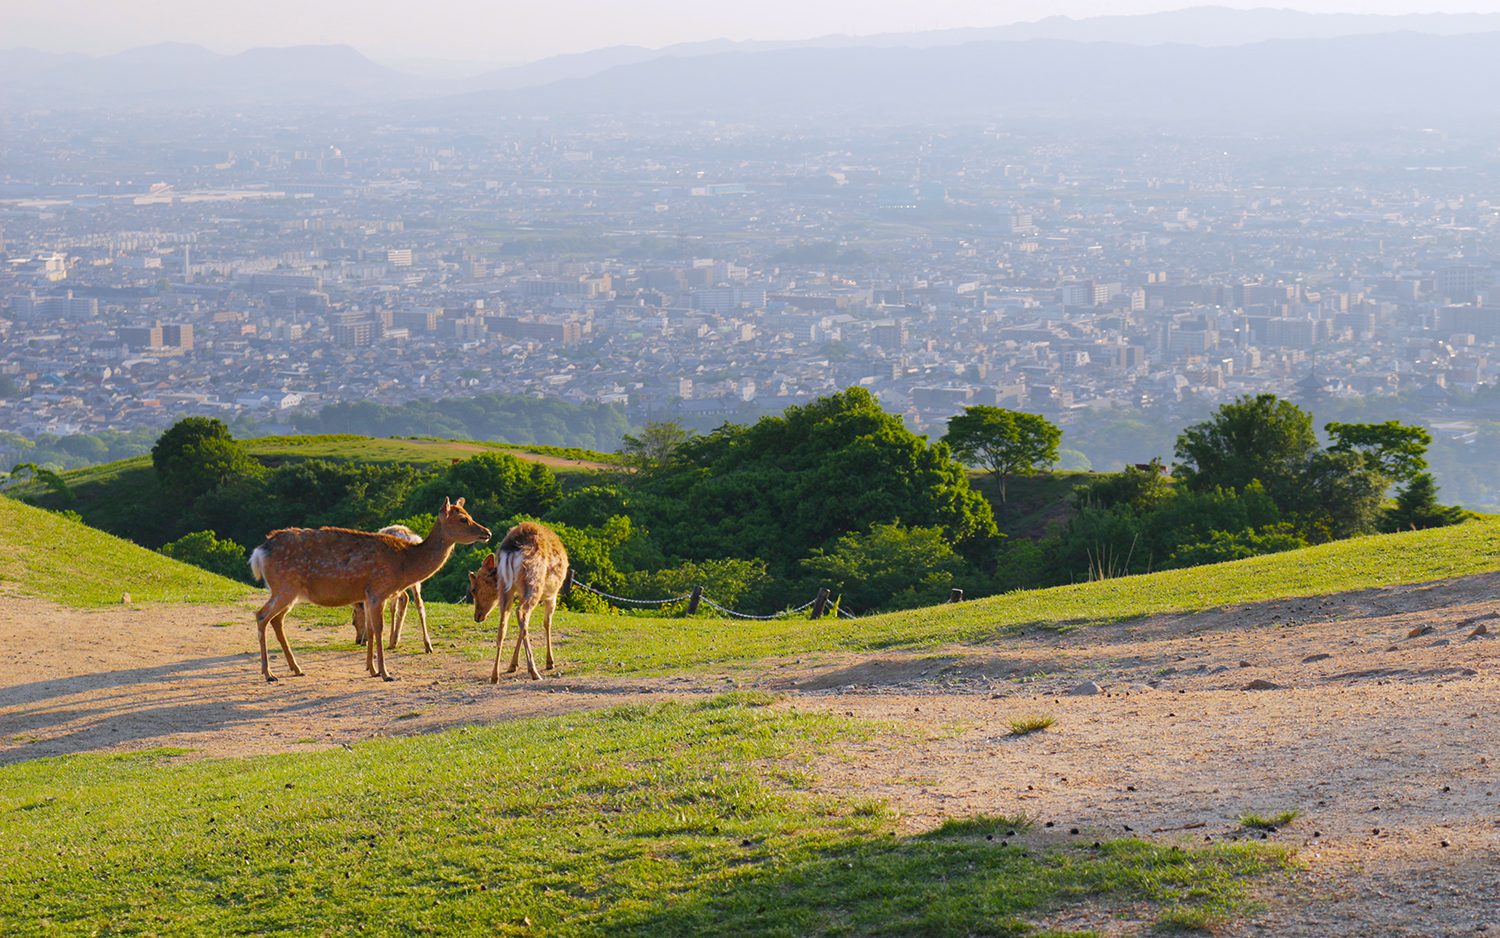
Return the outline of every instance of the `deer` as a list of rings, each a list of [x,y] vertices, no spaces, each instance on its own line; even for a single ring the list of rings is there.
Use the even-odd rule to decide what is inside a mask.
[[[449,559],[456,545],[488,541],[492,531],[474,521],[464,508],[463,497],[454,502],[445,498],[432,530],[419,542],[411,543],[396,536],[338,528],[290,528],[273,531],[250,555],[250,569],[256,580],[265,582],[270,590],[268,601],[256,612],[263,676],[268,683],[278,680],[270,671],[266,640],[266,627],[273,628],[292,676],[304,675],[283,633],[285,615],[300,601],[334,607],[363,602],[367,616],[366,671],[387,681],[396,680],[386,667],[381,636],[386,602],[398,592],[435,574]]]
[[[421,626],[424,653],[433,653],[433,648],[428,632],[426,612],[421,590],[421,583],[414,583],[396,594],[392,615],[390,638],[387,647],[394,648],[398,642],[408,605],[415,604]],[[365,645],[366,638],[364,603],[354,603],[351,625],[354,627],[356,644]],[[421,542],[422,538],[408,527],[397,524],[381,528],[377,533],[393,536],[414,544]]]
[[[551,625],[560,591],[566,580],[570,560],[562,542],[552,530],[533,522],[524,522],[510,528],[495,552],[485,557],[479,569],[469,574],[476,623],[482,623],[498,603],[500,609],[495,658],[489,683],[498,683],[500,663],[510,608],[515,604],[519,633],[507,673],[515,673],[524,647],[528,674],[534,680],[540,679],[529,640],[529,625],[532,612],[540,605],[545,605],[544,620],[547,671],[555,668],[551,637]]]

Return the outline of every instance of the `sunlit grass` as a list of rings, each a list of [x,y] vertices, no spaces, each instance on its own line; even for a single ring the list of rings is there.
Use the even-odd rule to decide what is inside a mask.
[[[1088,847],[1064,844],[1003,845],[990,834],[1021,829],[1021,818],[977,818],[914,837],[896,836],[894,817],[867,801],[815,797],[800,789],[807,765],[788,760],[873,731],[851,720],[753,705],[747,697],[606,711],[253,759],[181,761],[162,752],[49,759],[0,768],[0,933],[11,934],[616,934],[661,936],[719,934],[1030,934],[1035,918],[1080,902],[1195,910],[1221,918],[1244,911],[1249,883],[1285,867],[1287,853],[1258,843],[1185,849],[1126,839]]]

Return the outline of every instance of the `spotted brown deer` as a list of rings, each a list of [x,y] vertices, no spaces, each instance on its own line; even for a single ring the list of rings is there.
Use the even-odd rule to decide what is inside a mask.
[[[293,528],[274,531],[251,554],[250,567],[255,578],[266,582],[271,595],[256,614],[261,652],[262,674],[269,683],[277,680],[270,672],[266,642],[266,627],[273,627],[292,675],[303,675],[285,637],[282,624],[287,613],[299,601],[334,607],[363,602],[366,610],[366,630],[378,640],[366,642],[367,673],[393,681],[386,667],[381,633],[385,603],[400,590],[431,577],[448,561],[456,544],[469,544],[488,540],[492,532],[469,517],[461,498],[451,503],[446,497],[431,532],[415,545],[395,536],[336,528]]]
[[[535,522],[523,522],[510,529],[495,552],[485,558],[479,570],[469,573],[475,621],[482,623],[498,602],[500,613],[491,683],[498,683],[500,662],[510,607],[515,603],[519,633],[507,674],[515,672],[524,647],[529,677],[540,680],[529,641],[529,624],[531,615],[538,605],[544,605],[544,624],[546,647],[546,670],[554,669],[551,628],[559,592],[566,579],[569,561],[564,545],[553,531]]]
[[[424,652],[431,653],[433,649],[428,630],[426,612],[421,590],[421,583],[414,583],[396,594],[392,610],[390,636],[387,647],[394,648],[398,642],[408,607],[413,604],[417,611],[421,627]],[[356,643],[364,646],[366,638],[364,603],[354,604],[352,619]],[[378,533],[393,536],[414,544],[421,542],[422,537],[404,525],[395,524],[381,528]]]

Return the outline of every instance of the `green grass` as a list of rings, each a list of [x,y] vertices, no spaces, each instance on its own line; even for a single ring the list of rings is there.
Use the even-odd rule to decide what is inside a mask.
[[[1423,582],[1500,570],[1500,521],[1484,520],[1447,528],[1365,537],[1245,560],[1041,590],[1021,591],[973,601],[848,620],[789,619],[763,623],[692,618],[671,620],[562,612],[556,622],[562,665],[570,671],[626,674],[714,668],[781,656],[933,647],[954,643],[983,643],[1025,628],[1080,627],[1122,621],[1153,614],[1194,611],[1268,600],[1321,595],[1366,588]],[[432,603],[428,609],[437,641],[456,642],[477,660],[493,653],[493,622],[476,628],[469,607]]]
[[[1253,812],[1244,814],[1240,819],[1241,826],[1247,829],[1258,830],[1275,830],[1290,824],[1302,813],[1296,810],[1285,810],[1268,816]]]
[[[0,570],[0,587],[74,606],[118,605],[126,592],[134,603],[173,602],[231,602],[254,597],[257,593],[249,587],[168,558],[131,543],[77,523],[62,516],[0,496]]]
[[[1004,846],[962,826],[915,837],[896,836],[891,815],[799,791],[803,776],[787,759],[870,731],[842,718],[756,707],[732,698],[613,710],[255,759],[182,762],[157,753],[46,759],[0,768],[0,934],[523,934],[585,935],[1034,934],[1031,923],[1078,901],[1145,903],[1229,919],[1245,913],[1248,887],[1286,867],[1287,853],[1260,843],[1192,849],[1122,839],[1087,848],[1055,843]]]
[[[1012,735],[1022,736],[1048,729],[1055,723],[1055,717],[1050,714],[1032,714],[1010,719],[1007,724]]]

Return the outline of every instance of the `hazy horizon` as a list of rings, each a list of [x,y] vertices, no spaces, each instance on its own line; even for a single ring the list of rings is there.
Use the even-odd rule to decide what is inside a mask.
[[[424,6],[421,18],[410,16],[411,5],[383,0],[329,0],[313,5],[276,0],[225,11],[187,0],[154,0],[151,17],[140,16],[140,8],[91,0],[3,0],[8,47],[28,47],[49,52],[105,55],[141,46],[173,42],[196,44],[226,55],[261,46],[346,44],[384,63],[435,72],[518,64],[557,55],[622,45],[654,47],[709,40],[800,40],[835,34],[858,35],[966,28],[988,28],[1058,16],[1080,18],[1165,12],[1207,5],[1243,9],[1290,9],[1311,13],[1356,13],[1385,15],[1500,13],[1500,0],[1478,0],[1435,7],[1406,0],[1300,0],[1296,3],[1240,2],[1191,3],[1149,0],[1012,0],[998,4],[968,0],[933,0],[918,7],[895,0],[810,4],[785,0],[768,0],[756,5],[709,5],[682,0],[645,0],[626,6],[592,0],[559,0],[540,10],[530,6],[518,17],[514,4],[463,0],[436,0]]]

